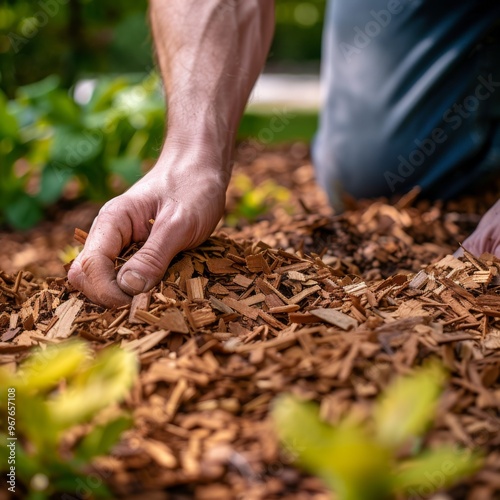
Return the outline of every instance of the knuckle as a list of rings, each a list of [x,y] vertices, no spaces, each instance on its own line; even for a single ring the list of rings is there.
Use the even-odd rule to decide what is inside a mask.
[[[98,217],[115,217],[118,212],[122,210],[124,206],[127,207],[126,201],[121,197],[117,197],[110,200],[103,205],[99,211]]]
[[[166,258],[164,257],[166,252],[162,249],[160,245],[156,246],[154,247],[143,247],[134,257],[135,263],[139,263],[144,265],[154,272],[154,274],[161,277],[164,273],[166,269],[167,265]]]

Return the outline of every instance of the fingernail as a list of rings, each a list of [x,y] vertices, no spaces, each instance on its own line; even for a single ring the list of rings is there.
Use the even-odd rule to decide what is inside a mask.
[[[136,293],[140,293],[144,291],[146,287],[146,279],[136,272],[131,270],[127,270],[121,278],[121,282],[129,289]]]

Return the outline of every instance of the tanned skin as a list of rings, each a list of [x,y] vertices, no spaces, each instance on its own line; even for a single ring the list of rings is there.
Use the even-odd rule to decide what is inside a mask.
[[[180,251],[197,246],[209,237],[223,214],[226,190],[231,174],[231,160],[236,130],[251,90],[264,65],[274,32],[274,1],[268,0],[150,0],[150,14],[156,52],[168,102],[168,131],[157,162],[149,172],[126,192],[105,204],[94,221],[84,248],[71,267],[68,274],[69,281],[92,300],[105,306],[114,307],[129,303],[133,295],[149,290],[160,281],[173,257]],[[114,261],[122,249],[133,242],[145,242],[143,247],[115,274]]]

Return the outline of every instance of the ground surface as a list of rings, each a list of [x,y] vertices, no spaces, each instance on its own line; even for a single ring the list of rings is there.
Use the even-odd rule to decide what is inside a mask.
[[[352,410],[362,419],[369,417],[373,400],[396,373],[404,374],[430,357],[439,357],[452,374],[434,425],[426,438],[426,445],[449,442],[468,448],[482,447],[488,453],[484,468],[470,480],[446,494],[445,498],[487,499],[500,497],[500,398],[499,261],[491,256],[479,261],[471,256],[458,260],[447,256],[474,226],[495,195],[471,198],[445,206],[407,198],[393,205],[382,202],[352,204],[344,215],[333,217],[321,192],[316,189],[305,146],[298,144],[271,152],[253,144],[239,148],[237,171],[246,173],[257,185],[270,177],[293,192],[286,210],[280,205],[254,224],[222,228],[202,246],[177,257],[159,286],[134,300],[132,307],[111,311],[92,304],[67,284],[57,252],[71,243],[74,226],[87,230],[97,209],[88,205],[57,213],[58,219],[26,234],[1,233],[0,278],[0,363],[15,365],[35,344],[57,342],[74,334],[90,341],[98,349],[117,341],[139,352],[142,368],[140,381],[126,403],[136,422],[112,455],[95,464],[120,497],[154,498],[246,499],[297,498],[328,498],[321,481],[298,472],[278,446],[267,415],[272,398],[286,390],[320,403],[323,417],[334,424]],[[232,185],[228,197],[228,212],[238,204],[238,190]]]

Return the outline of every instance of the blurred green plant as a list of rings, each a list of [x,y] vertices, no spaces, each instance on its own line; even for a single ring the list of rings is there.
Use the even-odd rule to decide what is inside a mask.
[[[58,257],[61,263],[64,265],[71,263],[79,254],[84,246],[80,245],[76,245],[74,246],[70,245],[66,245],[63,249],[58,251]]]
[[[93,360],[91,350],[81,342],[72,341],[48,347],[33,354],[23,363],[15,375],[0,370],[0,445],[3,455],[1,465],[9,467],[13,464],[8,458],[15,457],[15,471],[17,479],[27,491],[26,498],[32,500],[45,499],[56,493],[75,492],[80,480],[84,482],[94,458],[107,454],[123,432],[131,425],[131,418],[116,406],[129,391],[137,375],[138,363],[134,354],[116,347],[104,348]],[[111,495],[103,483],[93,489],[93,497],[107,497]],[[74,445],[68,445],[74,438],[76,430],[76,435],[84,434]],[[15,447],[15,453],[9,452],[13,442]]]
[[[97,81],[91,99],[85,104],[77,104],[71,95],[60,87],[58,78],[52,77],[19,89],[15,100],[8,101],[0,92],[0,154],[4,157],[0,169],[0,221],[19,229],[31,228],[42,216],[44,207],[53,204],[61,197],[66,186],[76,179],[78,183],[77,194],[90,200],[105,201],[133,183],[143,175],[142,162],[155,157],[162,141],[164,130],[164,104],[158,77],[154,72],[144,78],[131,76],[115,78],[102,78]]]
[[[142,71],[153,63],[150,34],[147,17],[148,0],[37,0],[6,0],[0,4],[0,86],[12,99],[18,87],[38,81],[52,74],[60,76],[64,88],[69,88],[79,79],[112,72],[119,74]],[[276,30],[269,58],[275,64],[290,63],[295,66],[308,61],[315,61],[316,67],[320,57],[322,27],[326,0],[276,0]],[[33,61],[43,61],[43,64],[33,64]]]
[[[335,428],[320,420],[318,406],[309,402],[302,402],[289,395],[283,396],[277,400],[272,413],[273,420],[280,440],[306,470],[321,477],[331,489],[335,491],[340,500],[381,500],[394,498],[398,493],[418,498],[429,496],[432,492],[449,486],[471,474],[481,466],[482,460],[479,454],[446,446],[430,450],[419,450],[423,435],[434,416],[445,378],[443,370],[438,364],[431,364],[416,372],[413,376],[398,378],[383,394],[375,406],[372,420],[365,425],[357,424],[351,414]],[[413,451],[408,458],[401,458],[408,449]]]
[[[267,180],[258,185],[254,185],[253,181],[245,174],[240,173],[235,175],[233,181],[236,197],[236,202],[230,213],[226,216],[225,223],[231,226],[235,226],[243,219],[248,222],[252,222],[269,211],[278,204],[282,204],[286,210],[291,210],[291,206],[288,203],[291,197],[290,191],[286,188],[277,184],[272,180]]]

